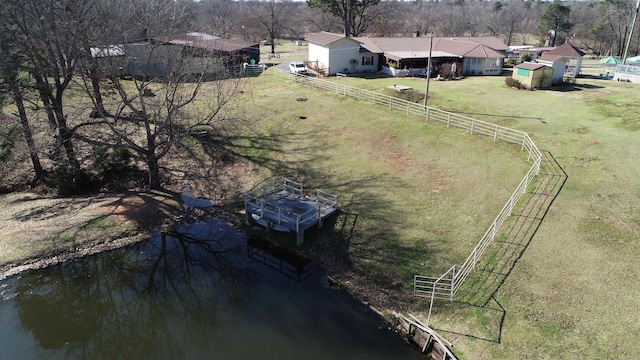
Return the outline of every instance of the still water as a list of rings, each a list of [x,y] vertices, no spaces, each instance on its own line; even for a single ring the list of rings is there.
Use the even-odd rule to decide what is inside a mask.
[[[420,359],[419,355],[397,335],[387,330],[380,319],[358,302],[343,293],[323,285],[323,274],[312,266],[296,260],[273,256],[257,242],[249,241],[237,230],[218,220],[181,227],[172,236],[159,236],[121,249],[105,252],[41,270],[27,272],[0,282],[0,359],[280,359]]]

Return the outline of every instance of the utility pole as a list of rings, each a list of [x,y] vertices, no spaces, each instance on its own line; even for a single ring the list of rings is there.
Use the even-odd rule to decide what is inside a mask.
[[[432,56],[433,36],[433,32],[431,32],[430,35],[430,39],[429,54],[426,72],[426,87],[424,101],[424,107],[426,110],[427,106],[427,101],[429,91],[430,75],[432,60]]]
[[[638,0],[636,6],[633,18],[630,29],[630,32],[627,39],[623,55],[622,63],[625,64],[626,62],[628,51],[633,33],[638,14],[640,7],[640,0]]]

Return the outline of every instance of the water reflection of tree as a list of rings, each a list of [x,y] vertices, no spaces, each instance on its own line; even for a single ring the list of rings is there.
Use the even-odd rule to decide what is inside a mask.
[[[16,305],[24,328],[30,331],[43,349],[62,349],[69,357],[114,358],[174,358],[184,356],[185,347],[198,346],[209,346],[219,338],[216,334],[222,323],[232,320],[235,312],[240,311],[249,295],[255,275],[247,266],[245,243],[234,229],[215,221],[205,224],[198,224],[161,238],[133,245],[127,248],[88,257],[43,271],[29,273],[18,280],[16,287]]]

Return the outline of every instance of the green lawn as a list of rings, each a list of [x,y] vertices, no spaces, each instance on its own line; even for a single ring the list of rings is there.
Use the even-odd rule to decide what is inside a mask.
[[[471,77],[456,81],[431,81],[429,105],[528,132],[539,148],[552,153],[569,177],[534,237],[503,284],[495,290],[495,301],[480,307],[458,301],[436,303],[431,324],[454,344],[454,351],[463,359],[485,358],[640,358],[640,344],[635,340],[640,332],[640,284],[634,264],[640,249],[640,163],[633,158],[639,152],[640,106],[637,101],[638,85],[595,79],[579,79],[574,89],[521,91],[504,87],[504,77]],[[251,114],[262,134],[271,136],[270,151],[259,154],[277,159],[280,165],[262,169],[261,176],[286,175],[338,194],[343,212],[334,226],[309,239],[310,252],[317,241],[349,241],[341,255],[348,266],[343,277],[373,284],[382,296],[371,298],[367,292],[360,295],[382,307],[400,305],[426,319],[429,302],[409,296],[412,274],[439,275],[451,265],[462,263],[530,166],[518,148],[412,117],[280,79],[270,71],[251,81]],[[424,94],[425,79],[380,79],[340,78],[349,85],[380,92],[393,83],[409,86]]]

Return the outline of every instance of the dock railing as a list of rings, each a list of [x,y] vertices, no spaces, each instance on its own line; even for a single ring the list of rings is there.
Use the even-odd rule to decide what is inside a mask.
[[[414,295],[427,297],[431,297],[431,303],[435,299],[446,299],[453,301],[455,294],[469,274],[473,270],[487,248],[494,240],[506,218],[510,216],[516,204],[539,172],[542,159],[542,154],[527,133],[476,119],[411,102],[390,96],[346,85],[342,82],[329,81],[318,77],[292,74],[279,69],[278,74],[283,78],[328,91],[339,95],[351,97],[387,107],[391,110],[398,110],[410,115],[422,116],[427,121],[437,121],[443,123],[448,127],[455,127],[468,131],[472,134],[490,137],[495,143],[499,140],[520,146],[522,151],[528,152],[528,160],[532,165],[501,210],[465,261],[462,266],[454,265],[438,278],[418,275],[414,275]]]
[[[275,206],[275,200],[283,194],[294,194],[295,196],[302,197],[304,192],[302,183],[297,182],[283,177],[279,177],[274,179],[261,187],[245,194],[244,198],[245,210],[253,209],[253,211],[259,210],[261,217],[266,218],[275,219],[275,223],[279,225],[285,222],[297,222],[300,216],[290,216],[279,207]]]
[[[336,211],[338,207],[338,196],[316,188],[315,198],[309,196],[308,199],[317,203],[317,207],[300,214],[295,214],[285,211],[280,207],[276,205],[276,201],[283,197],[287,197],[294,196],[298,198],[305,198],[303,184],[283,177],[277,177],[267,183],[261,187],[247,193],[244,195],[245,210],[252,213],[259,213],[260,217],[267,219],[278,225],[285,223],[295,224],[295,231],[298,233],[306,228],[309,223],[314,223],[321,220],[326,216]]]

